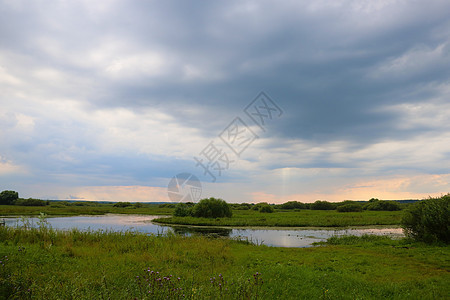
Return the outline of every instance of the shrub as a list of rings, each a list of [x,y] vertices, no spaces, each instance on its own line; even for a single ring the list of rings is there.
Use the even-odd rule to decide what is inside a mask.
[[[165,203],[161,204],[157,207],[162,208],[175,208],[176,206],[176,204],[170,203]]]
[[[259,211],[259,212],[264,213],[272,213],[274,212],[274,208],[270,205],[268,204],[264,204],[260,206]]]
[[[0,205],[12,205],[18,198],[18,192],[7,190],[0,192]]]
[[[192,214],[195,217],[215,218],[226,217],[232,217],[232,211],[230,205],[225,202],[224,200],[220,199],[212,198],[207,199],[202,199],[193,207]]]
[[[192,205],[189,205],[185,203],[178,203],[175,207],[175,209],[173,213],[174,216],[178,217],[182,217],[191,216],[192,214]]]
[[[285,203],[284,203],[279,206],[282,209],[307,209],[307,205],[303,203],[296,201],[289,201]]]
[[[248,210],[252,208],[252,205],[248,203],[242,203],[240,204],[235,204],[233,205],[233,209],[240,210]]]
[[[362,210],[362,206],[358,204],[354,203],[350,203],[342,205],[341,205],[336,208],[337,211],[340,212],[361,212]]]
[[[318,200],[317,201],[311,204],[310,209],[315,210],[334,210],[336,207],[336,205],[332,203],[326,201],[322,201]]]
[[[439,198],[431,198],[415,203],[406,211],[402,221],[402,228],[407,236],[419,241],[423,241],[429,243],[440,241],[446,243],[450,243],[450,214],[449,210],[450,198],[450,194],[448,194]]]
[[[120,207],[122,208],[131,206],[133,205],[129,202],[118,202],[113,205],[115,207]]]
[[[85,201],[75,201],[77,202],[73,202],[72,205],[75,206],[84,206],[82,207],[89,206],[93,206],[92,203]]]
[[[15,205],[24,206],[45,206],[48,204],[47,201],[45,201],[38,199],[29,198],[27,199],[18,199],[15,203]]]
[[[364,209],[375,211],[396,211],[401,210],[401,208],[398,202],[392,201],[380,200],[372,198],[365,206],[364,204]]]

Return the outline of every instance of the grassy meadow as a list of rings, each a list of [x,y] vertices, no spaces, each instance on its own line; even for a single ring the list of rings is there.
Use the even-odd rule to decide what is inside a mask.
[[[392,240],[386,237],[364,236],[360,238],[350,237],[330,239],[330,243],[312,248],[278,248],[254,245],[239,241],[201,236],[185,237],[172,234],[157,236],[131,232],[104,232],[56,231],[43,225],[38,228],[0,227],[0,297],[4,299],[216,299],[378,299],[444,299],[450,294],[450,247],[437,245],[431,246],[405,240]]]
[[[402,219],[403,211],[373,211],[351,212],[342,213],[334,210],[277,210],[273,213],[263,213],[253,210],[233,210],[233,216],[230,218],[220,218],[214,219],[208,218],[186,217],[173,217],[159,218],[152,221],[165,224],[178,224],[202,226],[224,226],[243,227],[250,226],[255,227],[259,226],[280,227],[335,227],[358,226],[389,225],[399,225]]]

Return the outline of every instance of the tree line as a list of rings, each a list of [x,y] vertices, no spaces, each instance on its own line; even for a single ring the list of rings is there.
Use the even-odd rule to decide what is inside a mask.
[[[26,199],[20,198],[18,192],[10,190],[5,190],[0,193],[0,205],[11,205],[32,206],[44,206],[49,205],[49,201],[48,200],[46,201],[38,199],[30,198]]]

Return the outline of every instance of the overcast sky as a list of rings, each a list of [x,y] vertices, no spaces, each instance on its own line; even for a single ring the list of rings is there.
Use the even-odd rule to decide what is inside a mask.
[[[203,186],[202,197],[219,197],[231,202],[271,202],[360,199],[413,199],[450,193],[450,14],[450,1],[111,1],[36,1],[0,0],[0,190],[17,190],[22,197],[126,201],[169,201],[167,187],[172,177],[180,173],[190,173],[198,177]]]

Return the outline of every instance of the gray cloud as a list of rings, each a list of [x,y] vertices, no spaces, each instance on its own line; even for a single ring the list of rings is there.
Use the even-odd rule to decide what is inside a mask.
[[[264,136],[264,147],[255,146],[258,151],[278,153],[271,164],[249,156],[244,160],[271,169],[290,167],[311,168],[359,168],[371,162],[390,161],[389,156],[374,159],[370,150],[377,144],[400,141],[407,144],[420,138],[444,137],[450,129],[441,123],[432,125],[433,116],[448,109],[450,57],[449,2],[433,1],[412,3],[343,1],[278,3],[267,1],[234,1],[230,2],[168,1],[163,2],[113,1],[93,4],[87,1],[50,3],[40,2],[2,1],[0,5],[0,88],[5,92],[0,98],[0,135],[9,139],[0,146],[0,156],[28,168],[30,181],[36,180],[35,174],[72,174],[93,176],[100,185],[111,179],[114,183],[133,184],[171,176],[177,167],[192,168],[192,158],[236,116],[243,116],[243,108],[263,89],[284,109],[283,117],[270,125]],[[323,148],[333,143],[341,143],[339,147],[322,151],[306,162],[297,156],[295,145]],[[420,164],[418,154],[414,171],[443,173],[449,161],[447,155],[440,167],[431,162]],[[426,121],[405,125],[409,117],[417,117],[426,114]],[[411,168],[407,159],[392,170]],[[164,122],[170,122],[170,138],[165,138]],[[242,178],[255,171],[249,168],[235,176]],[[157,111],[165,115],[153,118],[149,110]],[[344,152],[346,159],[336,160],[338,152]],[[285,160],[280,150],[290,153],[291,158]],[[121,108],[131,114],[118,117]],[[146,142],[145,130],[152,132]],[[76,184],[86,184],[81,178]]]

